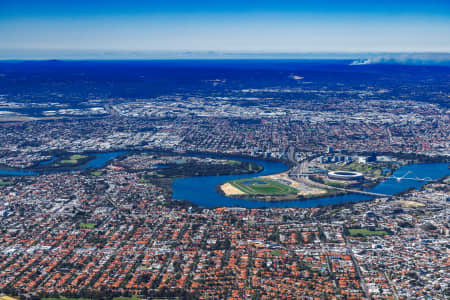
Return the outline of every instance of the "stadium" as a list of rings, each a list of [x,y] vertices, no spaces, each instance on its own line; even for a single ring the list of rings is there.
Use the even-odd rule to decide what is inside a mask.
[[[363,174],[358,172],[348,171],[330,171],[329,173],[328,171],[328,176],[330,179],[337,180],[363,180],[364,178]]]

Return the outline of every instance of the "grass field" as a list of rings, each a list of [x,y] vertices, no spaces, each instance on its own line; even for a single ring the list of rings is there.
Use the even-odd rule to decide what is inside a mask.
[[[377,236],[388,235],[388,232],[383,230],[375,230],[373,231],[365,229],[349,229],[349,232],[351,236]]]
[[[78,160],[83,159],[88,157],[86,155],[76,154],[74,155],[73,155],[69,158],[72,160]]]
[[[296,194],[297,190],[289,186],[285,185],[273,180],[262,178],[248,178],[244,179],[234,180],[229,183],[243,192],[249,195],[281,195]]]
[[[269,253],[271,253],[271,255],[276,256],[281,256],[281,252],[278,250],[273,250]]]
[[[95,224],[91,223],[81,223],[80,226],[80,228],[87,229],[91,229],[95,228]]]
[[[11,185],[14,183],[11,181],[0,181],[0,186],[6,186]]]
[[[361,172],[367,174],[371,174],[376,175],[378,176],[382,174],[382,167],[378,165],[365,164],[354,162],[350,164],[342,167],[334,168],[337,170],[341,170],[346,171],[346,170],[350,171],[354,171]]]
[[[79,160],[86,158],[87,158],[87,156],[78,154],[74,154],[76,155],[71,155],[69,159],[65,160],[61,160],[60,163],[63,164],[77,164]]]
[[[345,188],[349,185],[347,184],[342,182],[336,181],[324,180],[324,183],[327,185],[341,188]]]

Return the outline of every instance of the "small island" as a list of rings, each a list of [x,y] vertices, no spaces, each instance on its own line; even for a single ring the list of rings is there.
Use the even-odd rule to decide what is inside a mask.
[[[198,176],[211,176],[234,175],[257,173],[263,170],[262,166],[253,162],[230,160],[211,160],[206,162],[198,161],[188,161],[181,163],[171,163],[161,166],[155,171],[147,174],[147,177],[170,178],[176,178]]]

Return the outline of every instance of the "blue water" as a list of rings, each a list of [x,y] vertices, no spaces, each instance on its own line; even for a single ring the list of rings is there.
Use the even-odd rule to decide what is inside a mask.
[[[154,165],[153,166],[153,167],[160,168],[160,169],[164,169],[169,168],[169,165],[163,164],[156,164]]]
[[[87,153],[92,155],[92,154],[96,156],[96,158],[88,162],[87,164],[81,166],[76,170],[84,170],[90,168],[99,168],[104,166],[108,163],[107,162],[123,154],[128,153],[125,151],[119,151],[115,152],[95,153]]]
[[[173,187],[173,198],[181,200],[186,200],[201,206],[211,207],[220,206],[233,206],[256,207],[262,207],[267,202],[258,201],[233,199],[219,194],[215,188],[218,185],[230,180],[245,178],[250,178],[256,176],[261,176],[268,175],[285,171],[289,169],[287,165],[280,163],[231,157],[230,157],[226,159],[230,159],[244,161],[250,161],[255,162],[263,166],[264,170],[256,174],[233,175],[219,176],[188,177],[174,180]]]
[[[40,173],[36,172],[23,169],[13,170],[8,170],[0,169],[0,175],[12,176],[16,176],[33,175],[37,175]]]
[[[178,179],[173,182],[173,198],[181,200],[186,200],[201,206],[209,207],[226,206],[238,206],[250,208],[271,207],[309,207],[370,199],[372,197],[359,194],[350,194],[339,196],[316,199],[279,202],[267,202],[259,200],[243,200],[235,199],[223,196],[217,193],[215,187],[227,181],[236,179],[249,178],[279,173],[285,171],[290,167],[281,163],[250,159],[231,157],[226,157],[200,154],[195,156],[201,156],[232,159],[243,161],[249,161],[257,163],[263,166],[264,170],[256,174],[192,177]],[[400,177],[410,172],[405,178],[427,178],[436,179],[450,174],[448,167],[448,163],[432,163],[430,164],[415,164],[403,166],[394,172],[393,176]],[[390,178],[367,191],[391,195],[403,191],[411,187],[419,188],[428,181],[420,181],[412,179],[405,179],[398,181],[395,179]],[[126,151],[116,151],[118,152],[96,153],[91,153],[96,158],[81,166],[77,167],[74,171],[80,171],[92,168],[100,168],[104,166],[111,160],[121,155],[126,153]],[[0,175],[10,175],[14,176],[33,175],[37,175],[41,173],[24,169],[20,170],[0,170]],[[47,171],[50,173],[62,172],[60,171]]]
[[[91,168],[100,168],[106,165],[108,161],[112,160],[118,156],[127,152],[125,151],[119,151],[115,152],[87,153],[95,156],[96,157],[85,164],[70,170],[73,171],[82,171]],[[28,170],[26,169],[8,170],[0,169],[0,175],[20,176],[27,175],[37,175],[45,173],[55,173],[62,172],[64,171],[52,170],[43,171],[41,172]],[[39,165],[44,165],[52,162],[58,159],[58,156],[51,159],[40,163]]]
[[[52,157],[51,159],[40,162],[39,165],[40,166],[46,165],[51,163],[57,160],[59,158],[57,157]]]

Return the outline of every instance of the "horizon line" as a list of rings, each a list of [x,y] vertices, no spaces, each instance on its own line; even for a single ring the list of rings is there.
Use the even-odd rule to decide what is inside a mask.
[[[46,49],[12,49],[0,48],[0,61],[49,61],[53,60],[60,61],[111,61],[168,60],[173,61],[180,60],[347,60],[352,61],[350,65],[385,64],[437,65],[450,65],[450,52],[436,51],[304,51],[300,52],[248,51],[221,51],[213,50],[209,51],[205,50],[192,51],[188,50],[116,50]]]

